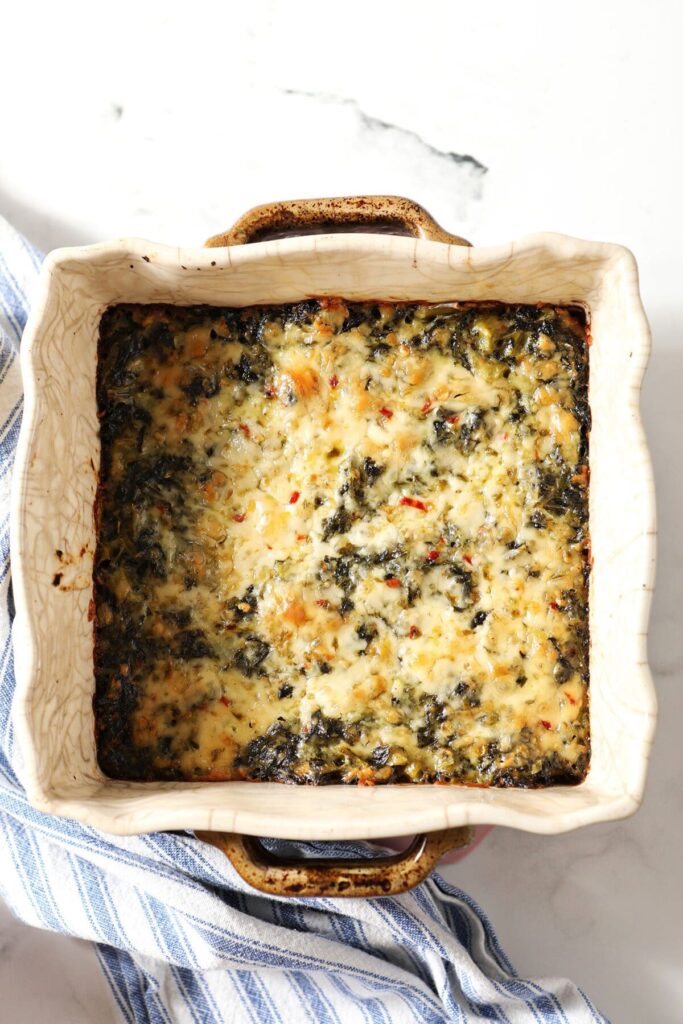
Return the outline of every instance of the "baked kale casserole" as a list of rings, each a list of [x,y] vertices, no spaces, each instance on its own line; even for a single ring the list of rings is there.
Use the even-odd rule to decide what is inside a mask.
[[[578,308],[489,303],[418,304],[324,300],[238,309],[203,306],[116,305],[101,320],[97,390],[101,437],[94,599],[97,745],[100,767],[110,777],[136,780],[262,780],[313,784],[435,782],[524,787],[580,783],[589,763],[588,666],[588,343],[585,316]]]

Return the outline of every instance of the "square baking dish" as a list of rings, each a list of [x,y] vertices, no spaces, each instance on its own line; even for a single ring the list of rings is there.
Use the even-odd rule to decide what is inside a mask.
[[[473,248],[440,232],[431,222],[433,240],[374,233],[308,234],[242,245],[240,231],[211,240],[208,248],[181,249],[130,239],[54,251],[46,260],[21,351],[26,404],[16,462],[12,511],[12,566],[15,600],[16,722],[24,758],[23,780],[32,803],[42,811],[71,817],[113,833],[131,834],[163,829],[195,829],[296,839],[362,839],[477,824],[498,824],[539,833],[555,833],[632,814],[641,800],[655,721],[655,700],[646,654],[646,632],[654,567],[654,498],[652,473],[639,413],[639,391],[651,340],[639,296],[636,263],[626,248],[544,233],[490,248]],[[581,785],[530,790],[434,785],[318,788],[267,783],[133,783],[107,779],[97,765],[92,704],[93,688],[92,572],[95,543],[93,508],[100,460],[95,388],[98,321],[108,305],[122,302],[226,305],[293,302],[311,296],[440,302],[482,300],[522,303],[579,304],[588,312],[592,341],[590,352],[590,527],[593,563],[590,590],[592,765]],[[287,204],[286,228],[307,231],[307,205]],[[251,221],[250,237],[263,230],[263,215]],[[380,228],[395,227],[390,216]]]

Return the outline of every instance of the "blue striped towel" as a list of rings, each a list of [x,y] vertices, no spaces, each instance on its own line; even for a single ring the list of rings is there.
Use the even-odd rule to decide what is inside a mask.
[[[497,1021],[513,1024],[580,1024],[606,1021],[579,989],[565,980],[526,981],[516,975],[484,914],[468,896],[436,875],[405,896],[372,900],[282,899],[259,896],[240,879],[222,854],[185,832],[117,838],[68,820],[40,814],[28,804],[21,785],[21,757],[12,730],[13,656],[10,640],[12,609],[9,570],[8,515],[9,486],[21,413],[21,383],[17,354],[31,292],[42,256],[0,218],[0,835],[0,891],[17,916],[32,925],[94,940],[101,966],[125,1021],[184,1024],[267,1024],[390,1024]],[[370,854],[368,845],[345,843],[328,852]],[[293,844],[302,853],[321,852],[321,843]]]

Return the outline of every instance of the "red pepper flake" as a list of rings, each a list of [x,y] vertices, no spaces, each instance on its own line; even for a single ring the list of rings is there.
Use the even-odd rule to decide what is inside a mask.
[[[552,725],[549,721],[545,720],[540,720],[540,724],[547,730],[551,730],[552,729]]]
[[[420,630],[414,625],[412,625],[409,630],[409,638],[413,639],[421,635]]]
[[[322,608],[328,608],[329,606],[329,601],[326,599],[319,599],[315,601],[316,605]]]
[[[457,415],[453,415],[451,416],[446,418],[446,422],[447,422],[452,425],[458,424],[459,420],[459,416]]]
[[[300,492],[298,491],[293,491],[289,499],[289,504],[294,504],[298,501],[300,496]]]
[[[240,422],[238,425],[238,427],[248,439],[252,435],[249,427],[246,423]]]
[[[469,554],[465,554],[462,556],[464,561],[465,561],[470,565],[474,564],[473,563],[472,556],[468,555]]]
[[[231,704],[230,700],[224,695],[223,695],[219,698],[219,702],[225,706],[225,707],[229,707]]]
[[[379,411],[382,416],[386,418],[392,418],[394,414],[392,410],[387,407],[382,407]]]
[[[344,301],[338,297],[330,296],[321,296],[317,298],[321,310],[337,311],[342,310],[347,311]]]
[[[241,523],[245,521],[246,517],[245,513],[236,513],[232,516],[233,522]]]
[[[432,407],[432,399],[427,399],[423,404],[420,410],[421,413],[424,414],[428,413]]]
[[[551,601],[549,604],[549,608],[555,611],[559,611],[559,606],[556,601]]]
[[[564,692],[565,697],[569,700],[569,701],[572,705],[576,705],[577,701],[573,698],[569,692],[565,691]]]
[[[433,549],[427,553],[426,558],[428,561],[433,562],[437,560],[439,556],[439,550]]]
[[[302,534],[298,533],[297,535],[296,533],[296,538],[298,541],[302,541],[306,539],[306,534]]]
[[[417,499],[407,496],[403,496],[400,500],[399,504],[402,506],[406,506],[415,508],[421,511],[426,512],[428,509],[427,505],[423,502]]]
[[[392,577],[390,577],[385,580],[386,585],[392,588],[398,588],[401,584],[399,579]]]
[[[339,383],[339,379],[335,373],[328,380],[329,386],[333,389],[337,387]]]

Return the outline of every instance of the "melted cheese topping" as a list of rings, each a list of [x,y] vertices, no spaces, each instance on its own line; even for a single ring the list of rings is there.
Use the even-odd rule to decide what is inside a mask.
[[[98,397],[103,424],[96,574],[96,709],[100,763],[114,777],[209,779],[249,778],[301,782],[459,781],[471,784],[536,785],[581,781],[588,765],[587,498],[587,351],[581,318],[572,309],[492,304],[419,305],[359,304],[326,300],[246,309],[121,306],[108,310],[101,327]]]

